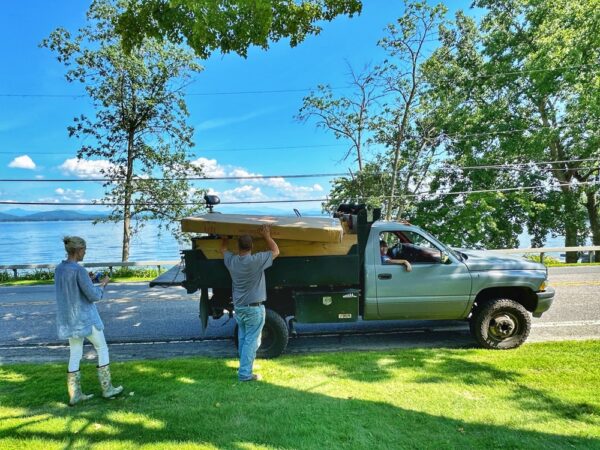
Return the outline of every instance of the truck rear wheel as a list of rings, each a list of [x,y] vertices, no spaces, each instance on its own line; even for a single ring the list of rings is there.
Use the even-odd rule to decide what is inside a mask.
[[[288,328],[283,318],[277,313],[270,309],[266,309],[265,325],[264,326],[261,337],[261,344],[257,352],[257,356],[266,359],[274,358],[281,355],[284,351],[287,345],[289,337]],[[234,331],[234,342],[237,349],[238,345],[238,327],[236,324]]]
[[[475,313],[471,320],[470,328],[473,335],[476,340],[482,347],[490,349],[510,349],[518,347],[526,340],[530,332],[531,326],[531,321],[530,316],[526,309],[520,304],[513,300],[507,299],[495,299],[480,307]]]

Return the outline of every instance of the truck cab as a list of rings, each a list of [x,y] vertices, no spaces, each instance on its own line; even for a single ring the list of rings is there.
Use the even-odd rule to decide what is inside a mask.
[[[420,228],[403,223],[387,221],[375,221],[371,227],[365,253],[365,318],[382,320],[389,319],[458,319],[466,318],[471,298],[471,273],[459,256]],[[380,245],[382,241],[388,244],[387,256],[393,260],[406,260],[410,265],[412,271],[408,271],[404,265],[392,264],[380,255]]]

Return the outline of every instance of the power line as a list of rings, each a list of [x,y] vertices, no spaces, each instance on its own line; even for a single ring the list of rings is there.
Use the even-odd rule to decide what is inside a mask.
[[[465,134],[441,134],[446,138],[464,138],[499,135],[503,135],[526,132],[533,132],[545,129],[554,129],[559,130],[570,126],[583,125],[596,125],[596,123],[584,122],[574,122],[576,123],[558,125],[540,126],[533,128],[528,128],[504,130]],[[307,145],[289,146],[251,147],[236,147],[216,149],[202,149],[207,152],[220,151],[245,151],[268,150],[298,149],[313,148],[338,147],[347,147],[347,144],[305,144]],[[0,154],[4,154],[53,155],[73,155],[73,152],[68,153],[46,152],[28,152],[6,151],[0,151]],[[408,136],[404,142],[419,141],[419,137],[415,136]],[[199,155],[195,152],[195,157],[201,157],[204,155]]]
[[[533,132],[546,129],[553,129],[557,130],[565,128],[572,126],[583,125],[597,125],[596,122],[591,123],[588,121],[584,121],[580,122],[576,122],[568,124],[550,125],[544,125],[533,127],[519,129],[501,130],[484,132],[463,134],[444,134],[443,137],[454,138],[465,138],[485,136],[501,135],[525,132]],[[413,136],[411,139],[415,139]]]
[[[551,164],[558,164],[578,162],[595,161],[600,161],[600,158],[585,158],[581,159],[575,159],[565,160],[551,161],[533,162],[519,163],[497,164],[486,165],[468,166],[460,166],[457,168],[464,169],[482,169],[505,168],[511,168],[526,167],[532,164],[538,165]]]
[[[313,88],[303,88],[299,89],[290,89],[268,90],[241,91],[230,91],[199,93],[189,93],[185,96],[202,96],[225,95],[238,95],[261,94],[288,93],[307,92],[315,89]],[[353,86],[348,86],[344,87],[329,87],[329,89],[334,90],[350,89]]]
[[[290,88],[286,89],[258,90],[235,91],[196,92],[183,94],[186,96],[206,96],[229,95],[246,95],[269,94],[308,92],[314,90],[314,88]],[[78,99],[87,97],[87,94],[57,94],[35,93],[0,93],[0,97],[9,98],[65,98]],[[340,90],[353,88],[351,86],[337,86],[328,88],[332,90]]]
[[[305,92],[314,90],[316,88],[286,88],[282,89],[261,90],[231,91],[199,92],[184,94],[187,96],[201,96],[224,95],[250,95],[263,94],[286,93]],[[583,64],[582,65],[566,66],[551,68],[525,69],[503,72],[494,72],[487,74],[483,74],[477,75],[471,78],[481,78],[505,75],[513,75],[525,73],[531,73],[548,72],[572,70],[584,68],[590,68],[594,70],[600,70],[597,64]],[[0,97],[9,98],[68,98],[77,99],[87,97],[87,94],[57,94],[35,93],[0,93]],[[328,88],[333,90],[350,89],[354,86],[339,86]]]
[[[265,175],[232,176],[212,177],[185,177],[165,178],[161,177],[151,178],[134,178],[133,181],[186,181],[206,181],[256,180],[285,178],[290,179],[313,178],[323,178],[347,176],[351,174],[345,173],[316,173],[314,174],[297,174]],[[499,169],[506,169],[508,170],[521,168],[530,165],[548,165],[591,161],[598,162],[600,159],[596,158],[586,158],[582,159],[578,159],[554,161],[549,161],[509,164],[486,165],[476,166],[458,166],[454,167],[448,166],[441,168],[452,170]],[[57,179],[0,179],[0,182],[115,182],[124,181],[123,179],[113,180],[107,178]],[[543,170],[566,170],[563,168],[545,169]],[[380,174],[391,173],[388,170]]]
[[[426,192],[392,196],[376,196],[355,198],[356,201],[363,201],[371,199],[396,199],[406,197],[410,198],[419,197],[432,197],[489,193],[540,190],[547,189],[543,186],[525,186],[523,187],[502,188],[496,189],[470,190],[466,191],[434,193]],[[40,205],[63,206],[124,206],[124,203],[107,202],[30,202],[0,201],[0,204],[7,205]],[[325,197],[320,199],[297,199],[275,200],[237,201],[223,201],[219,203],[223,205],[246,204],[296,203],[307,202],[324,202],[330,200]],[[130,206],[170,206],[174,205],[181,206],[187,206],[198,205],[198,202],[181,202],[177,203],[163,202],[133,202]],[[554,188],[564,186],[600,185],[600,181],[593,181],[589,182],[580,182],[575,185],[567,183],[560,183],[547,187]]]
[[[302,149],[311,148],[340,147],[346,147],[346,144],[307,144],[305,145],[290,146],[250,147],[241,147],[219,148],[214,149],[204,148],[201,150],[208,152],[231,151],[245,151],[268,150]],[[0,154],[13,154],[42,155],[73,155],[75,152],[34,152],[0,151]],[[199,155],[196,151],[194,157],[201,157],[204,155]]]
[[[156,178],[134,178],[133,181],[162,181],[166,180],[171,181],[182,181],[186,180],[191,181],[196,181],[213,180],[217,181],[222,180],[241,180],[264,179],[269,179],[288,178],[292,179],[301,178],[321,178],[348,175],[345,173],[324,173],[320,174],[301,174],[279,175],[259,175],[237,176],[210,177]],[[89,178],[85,179],[0,179],[0,182],[113,182],[124,181],[123,179],[113,180],[106,178]]]
[[[440,193],[429,193],[425,192],[405,195],[405,197],[412,197],[410,198],[428,196],[432,197],[454,195],[463,195],[498,192],[506,192],[525,191],[546,189],[542,186],[525,186],[523,187],[504,188],[496,189],[491,189],[475,190],[463,191]],[[600,185],[600,181],[591,181],[589,182],[579,182],[575,185],[567,183],[561,183],[548,186],[551,188],[566,186],[595,185]],[[398,195],[393,198],[399,197]]]

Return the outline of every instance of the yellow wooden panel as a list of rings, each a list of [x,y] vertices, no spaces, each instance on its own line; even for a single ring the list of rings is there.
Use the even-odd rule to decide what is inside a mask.
[[[305,256],[347,255],[351,247],[357,243],[357,235],[344,235],[341,243],[308,242],[304,241],[284,240],[276,240],[280,251],[280,257]],[[204,240],[195,240],[195,249],[201,249],[208,259],[223,259],[220,252],[221,244],[221,240],[217,239],[208,239]],[[268,250],[266,243],[263,239],[256,238],[254,242],[253,252],[259,252]],[[234,253],[238,253],[237,239],[229,239],[229,244],[228,249]]]
[[[264,224],[271,224],[271,236],[275,239],[303,241],[341,243],[343,234],[343,229],[338,219],[323,217],[296,217],[258,216],[214,213],[195,217],[188,217],[181,220],[182,232],[204,233],[211,234],[237,236],[248,234],[254,237],[260,237],[260,227]]]

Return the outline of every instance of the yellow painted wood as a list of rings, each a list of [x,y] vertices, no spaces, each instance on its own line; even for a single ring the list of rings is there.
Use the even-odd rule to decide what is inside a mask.
[[[188,217],[181,220],[182,232],[204,233],[211,234],[237,236],[248,234],[254,237],[260,237],[260,227],[264,224],[271,224],[271,236],[275,239],[317,242],[340,243],[344,234],[343,229],[338,219],[322,217],[291,217],[269,216],[259,216],[228,214],[218,214],[214,213],[195,217]]]
[[[280,257],[303,256],[316,256],[339,255],[344,255],[348,253],[351,247],[357,243],[357,235],[344,235],[340,243],[311,242],[288,240],[276,240],[280,251]],[[223,259],[220,252],[221,244],[221,240],[217,239],[209,239],[205,240],[195,240],[195,249],[201,249],[208,259]],[[268,250],[266,243],[263,239],[256,238],[254,242],[253,252],[259,252]],[[234,253],[238,253],[237,239],[229,239],[229,244],[228,249]]]

